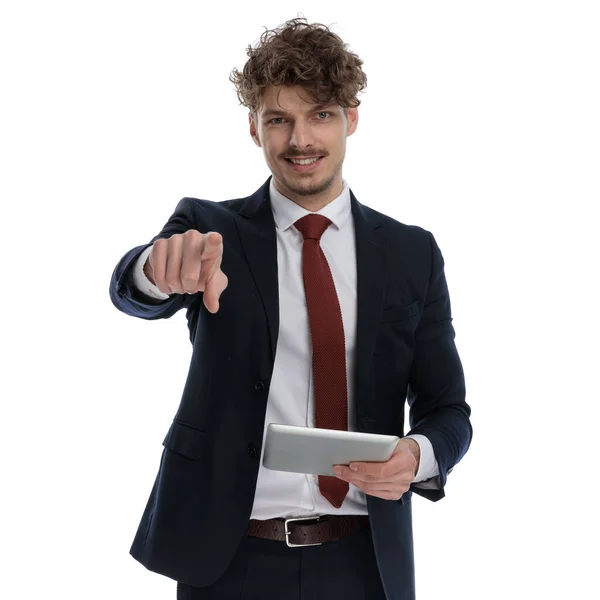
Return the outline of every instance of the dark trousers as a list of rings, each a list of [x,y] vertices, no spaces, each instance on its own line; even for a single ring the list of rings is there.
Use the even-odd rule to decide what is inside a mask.
[[[231,563],[222,576],[210,586],[200,588],[177,582],[177,600],[330,600],[340,598],[347,600],[386,600],[376,562],[370,530],[349,534],[339,540],[316,546],[290,548],[283,542],[248,536],[241,543]]]

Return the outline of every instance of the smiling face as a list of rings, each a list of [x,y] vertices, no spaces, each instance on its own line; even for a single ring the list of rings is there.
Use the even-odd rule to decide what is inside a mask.
[[[272,173],[275,186],[281,193],[306,209],[315,212],[339,196],[343,189],[342,168],[346,147],[346,138],[355,132],[358,121],[358,108],[347,108],[347,116],[343,108],[335,103],[324,105],[313,104],[306,90],[300,86],[268,86],[263,93],[261,106],[256,115],[249,113],[250,133],[257,146],[262,147],[268,167]],[[320,158],[315,164],[305,166],[292,164],[289,158]]]

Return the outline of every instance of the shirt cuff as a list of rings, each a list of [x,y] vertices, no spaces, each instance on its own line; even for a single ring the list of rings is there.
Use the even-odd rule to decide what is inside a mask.
[[[411,434],[404,437],[410,438],[416,441],[420,448],[420,461],[417,473],[412,483],[423,481],[439,475],[439,467],[434,454],[432,445],[429,439],[425,436],[421,434]]]
[[[139,291],[153,298],[163,300],[168,299],[171,295],[161,292],[159,288],[150,281],[146,276],[143,269],[145,263],[148,256],[151,253],[153,245],[149,245],[141,254],[137,260],[133,270],[133,283]]]

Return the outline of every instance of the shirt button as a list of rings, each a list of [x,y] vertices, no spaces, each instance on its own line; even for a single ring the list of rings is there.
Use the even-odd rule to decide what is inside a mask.
[[[257,456],[257,450],[254,444],[249,444],[247,450],[248,455],[253,458]]]
[[[265,386],[263,382],[260,381],[256,383],[255,382],[254,389],[257,391],[262,392],[265,390]]]

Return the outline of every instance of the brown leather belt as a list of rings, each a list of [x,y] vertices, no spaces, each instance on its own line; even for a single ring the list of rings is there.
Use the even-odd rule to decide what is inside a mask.
[[[370,528],[368,515],[323,515],[318,516],[287,518],[275,518],[267,520],[250,519],[249,524],[248,536],[259,537],[279,541],[285,541],[289,547],[294,547],[316,545],[337,540],[349,534],[366,530]]]

